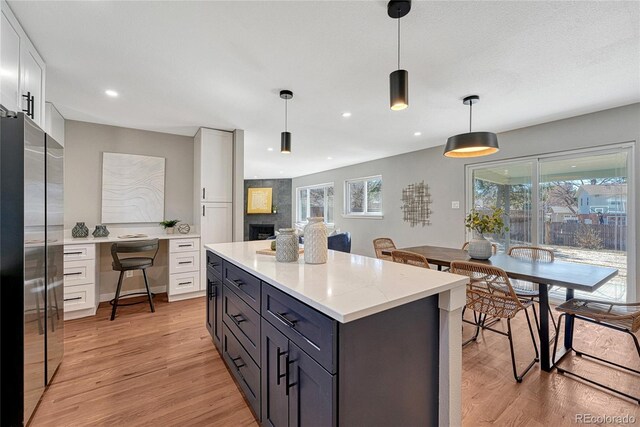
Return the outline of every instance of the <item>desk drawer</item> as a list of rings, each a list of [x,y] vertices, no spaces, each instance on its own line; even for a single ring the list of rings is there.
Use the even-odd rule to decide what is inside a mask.
[[[337,322],[314,309],[269,285],[263,282],[262,295],[263,293],[261,315],[331,373],[336,373],[337,361],[336,355],[337,351]]]
[[[200,272],[195,271],[192,272],[173,274],[169,276],[169,294],[174,295],[193,292],[196,292],[200,290]]]
[[[75,261],[80,260],[95,259],[95,244],[85,244],[79,245],[73,244],[75,245],[64,245],[64,261]]]
[[[170,258],[169,264],[170,264],[169,273],[172,274],[199,271],[200,253],[199,251],[191,251],[189,252],[184,252],[174,253],[170,254],[169,258]]]
[[[91,284],[95,283],[95,260],[83,260],[79,261],[64,261],[64,287],[85,284]]]
[[[247,272],[229,263],[225,262],[224,265],[224,276],[223,274],[224,283],[234,291],[250,306],[258,313],[260,310],[260,280]]]
[[[209,251],[207,251],[206,261],[207,263],[207,269],[214,271],[220,277],[222,277],[222,273],[223,269],[222,265],[223,259]]]
[[[236,338],[224,324],[223,327],[223,356],[230,370],[239,384],[244,394],[246,399],[251,406],[255,413],[259,416],[261,396],[260,391],[260,369],[250,357]]]
[[[225,284],[223,292],[223,320],[256,363],[260,366],[260,315],[256,312],[233,291]]]
[[[64,311],[67,312],[78,310],[93,308],[95,307],[95,284],[84,284],[86,285],[69,286],[71,287],[65,286],[64,291]]]
[[[200,238],[177,238],[175,239],[171,239],[169,243],[170,253],[183,252],[194,251],[199,250],[199,244]]]

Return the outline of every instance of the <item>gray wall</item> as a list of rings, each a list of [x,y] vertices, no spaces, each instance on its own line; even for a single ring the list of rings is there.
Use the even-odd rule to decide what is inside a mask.
[[[268,179],[264,180],[244,180],[244,240],[249,240],[249,224],[274,224],[276,231],[281,228],[290,228],[292,224],[291,220],[292,216],[292,205],[291,201],[292,187],[292,179]],[[277,207],[277,214],[252,214],[250,215],[246,213],[248,188],[272,188],[272,204]]]
[[[336,227],[352,233],[352,252],[373,257],[372,240],[377,237],[391,237],[399,247],[424,244],[458,247],[464,243],[465,233],[463,223],[465,212],[465,165],[604,145],[640,140],[640,103],[507,132],[499,134],[500,152],[486,158],[466,159],[450,159],[443,156],[443,147],[441,146],[301,177],[293,179],[292,197],[295,201],[295,188],[320,183],[335,182],[334,212]],[[384,219],[359,219],[342,217],[345,179],[368,176],[383,174],[383,189]],[[430,185],[433,212],[430,226],[412,228],[402,220],[401,199],[402,189],[409,184],[423,180]],[[640,237],[640,208],[635,208],[636,239],[635,248],[636,265],[640,265],[640,253],[637,249]],[[640,147],[635,148],[635,193],[639,190],[638,177],[640,173]],[[460,201],[460,209],[451,209],[451,201]]]
[[[165,158],[165,218],[178,218],[190,223],[193,217],[193,138],[183,136],[67,120],[65,126],[65,229],[72,228],[77,221],[84,221],[92,232],[93,227],[101,222],[101,197],[102,153],[109,152],[156,156]]]

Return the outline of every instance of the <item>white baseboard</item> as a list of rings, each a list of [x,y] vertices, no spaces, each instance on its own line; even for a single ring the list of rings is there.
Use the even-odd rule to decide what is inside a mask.
[[[116,291],[104,294],[100,294],[100,302],[107,302],[115,298],[115,292]],[[162,286],[151,286],[151,292],[155,294],[163,293],[167,293],[167,286],[166,285]],[[146,292],[146,288],[141,288],[139,289],[127,289],[126,291],[122,291],[123,294],[127,294],[137,292]]]
[[[199,291],[195,292],[187,293],[183,294],[171,295],[168,296],[168,301],[171,302],[180,301],[188,299],[202,297],[206,296],[206,291]]]

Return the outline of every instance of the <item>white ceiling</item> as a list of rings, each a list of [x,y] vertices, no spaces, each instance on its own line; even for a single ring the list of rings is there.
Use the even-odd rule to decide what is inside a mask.
[[[498,132],[633,103],[640,101],[640,2],[414,2],[411,13],[402,20],[402,66],[410,72],[410,108],[394,113],[388,107],[388,75],[396,66],[396,22],[387,16],[385,1],[133,2],[51,2],[10,1],[10,6],[47,63],[47,100],[52,101],[67,119],[79,120],[193,136],[198,126],[226,129],[245,129],[245,177],[293,177],[373,159],[443,144],[447,136],[467,131],[468,109],[460,101],[464,95],[479,94],[482,102],[474,109],[474,129]],[[295,92],[289,104],[289,129],[293,134],[293,155],[279,154],[280,133],[283,129],[284,105],[277,92],[284,87]],[[116,99],[104,96],[104,89],[116,89],[121,95]],[[353,114],[348,120],[340,116],[345,110]]]

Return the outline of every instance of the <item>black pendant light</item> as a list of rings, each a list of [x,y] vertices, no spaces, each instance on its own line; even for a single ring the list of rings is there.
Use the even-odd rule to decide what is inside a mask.
[[[472,106],[479,101],[479,96],[475,95],[464,97],[463,103],[469,106],[470,110],[469,127],[469,132],[453,136],[447,139],[444,155],[448,157],[462,158],[469,157],[478,157],[493,154],[499,151],[498,141],[495,133],[487,132],[472,132]]]
[[[391,0],[388,4],[388,15],[392,18],[397,19],[398,23],[398,69],[390,74],[390,108],[395,111],[402,110],[408,107],[408,72],[400,68],[400,19],[408,14],[411,8],[411,0]]]
[[[287,126],[288,112],[287,108],[288,100],[293,98],[293,94],[292,91],[286,90],[280,90],[280,97],[285,100],[285,131],[281,133],[281,153],[287,154],[291,154],[291,133],[287,131]]]

